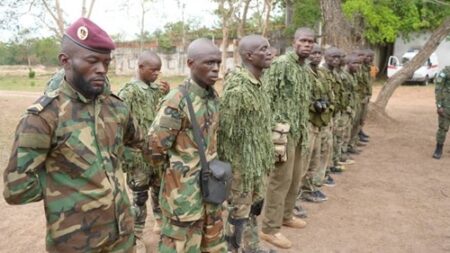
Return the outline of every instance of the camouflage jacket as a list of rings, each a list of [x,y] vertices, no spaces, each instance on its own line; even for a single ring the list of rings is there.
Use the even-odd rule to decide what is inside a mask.
[[[360,69],[357,73],[357,84],[361,87],[357,87],[357,91],[359,89],[361,98],[364,98],[372,95],[372,87],[370,73],[370,65],[362,64]]]
[[[322,67],[321,69],[324,76],[327,79],[331,86],[332,93],[334,97],[334,114],[338,113],[336,112],[341,112],[345,110],[343,106],[343,101],[342,103],[343,95],[342,89],[343,91],[342,83],[338,81],[335,71],[328,69],[330,68]]]
[[[333,71],[336,77],[337,82],[339,87],[339,90],[335,90],[340,92],[339,97],[340,101],[339,102],[341,110],[341,112],[346,112],[350,113],[355,107],[355,96],[354,91],[356,84],[356,83],[353,77],[348,73],[344,70],[340,69]]]
[[[263,176],[268,173],[274,164],[273,155],[274,151],[271,136],[271,115],[269,98],[263,90],[262,82],[258,80],[245,67],[238,67],[234,71],[227,74],[224,84],[225,88],[220,101],[220,119],[218,139],[218,147],[220,159],[228,161],[232,164],[233,171],[238,170],[242,178],[240,188],[242,192],[249,192],[253,190],[255,186],[261,185]]]
[[[144,135],[131,116],[125,104],[107,90],[94,100],[87,99],[65,82],[54,92],[42,97],[28,109],[18,125],[10,159],[4,174],[4,197],[9,204],[23,204],[44,200],[47,225],[47,250],[54,252],[95,252],[115,241],[119,236],[133,234],[133,217],[119,160],[124,145],[143,146]]]
[[[314,126],[320,127],[327,126],[330,122],[333,115],[335,98],[332,88],[332,80],[327,75],[325,70],[321,68],[318,68],[317,71],[311,71],[312,89],[310,111],[310,121]],[[319,100],[326,101],[328,105],[326,110],[322,112],[317,112],[314,106],[314,102]]]
[[[447,66],[437,74],[436,80],[435,93],[436,101],[436,105],[439,109],[440,106],[450,113],[450,66]]]
[[[150,142],[149,147],[151,156],[149,158],[153,164],[159,164],[161,155],[168,155],[169,165],[165,170],[161,181],[160,204],[163,213],[166,217],[180,222],[195,221],[201,219],[204,213],[204,207],[199,184],[199,175],[201,168],[197,145],[193,137],[193,131],[189,116],[188,107],[179,87],[171,90],[162,100],[160,108],[149,131]],[[219,105],[218,96],[213,87],[203,88],[191,80],[187,80],[185,83],[196,114],[196,118],[202,133],[205,145],[206,159],[210,161],[217,157],[217,134],[219,122]]]
[[[157,109],[161,98],[164,94],[156,83],[152,83],[149,85],[139,80],[134,80],[127,83],[119,90],[118,95],[125,103],[129,108],[140,127],[143,129],[144,133],[147,133],[156,115]],[[146,171],[150,170],[147,162],[145,162],[140,149],[134,149],[130,147],[125,147],[122,163],[122,167],[125,171],[129,171],[133,168],[141,168]]]
[[[299,58],[295,52],[289,52],[279,57],[272,63],[269,69],[265,71],[264,78],[271,105],[273,123],[288,123],[290,126],[290,131],[291,135],[295,141],[302,140],[302,145],[306,145],[307,141],[307,127],[309,120],[310,94],[311,90],[311,83],[308,72],[310,67],[306,64],[299,64]]]

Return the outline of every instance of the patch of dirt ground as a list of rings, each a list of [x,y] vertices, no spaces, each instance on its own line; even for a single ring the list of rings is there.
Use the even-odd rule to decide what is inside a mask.
[[[442,159],[438,161],[431,158],[435,145],[435,134],[437,126],[437,119],[434,103],[434,87],[401,86],[396,92],[389,104],[387,112],[396,122],[388,124],[369,121],[365,129],[370,136],[370,142],[360,155],[354,157],[356,164],[351,166],[344,174],[334,176],[337,183],[336,187],[323,189],[330,200],[321,204],[304,203],[309,215],[307,228],[300,230],[285,228],[281,229],[293,243],[293,248],[289,250],[278,250],[280,252],[450,252],[450,145],[445,146]],[[0,230],[3,238],[0,242],[0,252],[45,252],[45,223],[42,202],[21,206],[8,206],[1,197],[0,202]],[[0,92],[0,167],[2,172],[6,165],[9,155],[15,127],[21,114],[37,97],[39,93]],[[150,213],[144,239],[150,252],[154,252],[158,237],[152,233],[153,218]],[[379,92],[379,87],[375,87],[375,93]],[[3,189],[3,181],[0,185]]]

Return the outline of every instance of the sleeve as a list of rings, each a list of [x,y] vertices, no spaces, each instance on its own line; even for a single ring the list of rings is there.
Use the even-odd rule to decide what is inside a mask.
[[[436,79],[435,94],[436,104],[437,108],[439,108],[443,106],[444,96],[443,88],[443,84],[445,83],[447,77],[444,71],[439,72]]]
[[[148,137],[148,141],[144,155],[147,160],[149,160],[152,165],[158,165],[162,163],[167,156],[169,149],[173,146],[177,136],[182,127],[182,112],[179,106],[182,94],[177,89],[171,91],[163,100],[159,110],[149,130]]]
[[[52,132],[50,127],[45,120],[38,115],[34,114],[27,114],[20,122],[16,130],[15,138],[9,162],[4,172],[4,197],[7,203],[15,205],[29,203],[39,201],[43,199],[43,190],[40,181],[40,177],[38,173],[45,172],[45,160],[50,149]]]

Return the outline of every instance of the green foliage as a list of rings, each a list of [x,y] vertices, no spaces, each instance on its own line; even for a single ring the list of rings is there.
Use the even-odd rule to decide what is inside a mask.
[[[362,28],[364,37],[371,43],[376,44],[392,43],[400,35],[406,37],[413,32],[428,29],[433,29],[439,25],[446,16],[450,15],[450,8],[446,5],[439,4],[435,2],[420,0],[346,0],[342,6],[344,14],[351,20],[354,26]]]
[[[21,42],[16,42],[0,43],[0,65],[27,65],[29,59],[31,64],[40,64],[48,66],[54,66],[58,64],[57,56],[59,51],[59,46],[55,38],[44,38],[42,39],[34,39],[28,40]]]
[[[36,72],[31,69],[33,68],[29,68],[28,76],[30,79],[34,79],[36,75]]]
[[[286,35],[293,35],[296,29],[300,27],[313,27],[320,21],[321,17],[321,12],[319,0],[295,0],[293,6],[293,10],[292,23],[286,29]]]

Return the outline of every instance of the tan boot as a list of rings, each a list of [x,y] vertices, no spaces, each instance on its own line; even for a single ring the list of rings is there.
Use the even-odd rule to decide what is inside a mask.
[[[306,227],[306,225],[307,223],[303,220],[299,218],[295,217],[293,217],[289,220],[287,220],[283,221],[283,226],[287,226],[288,227],[300,229]]]
[[[268,234],[261,232],[260,233],[260,238],[270,243],[275,246],[279,247],[280,248],[287,249],[292,247],[292,242],[279,232],[274,234]]]
[[[154,233],[159,234],[161,231],[161,222],[162,224],[161,220],[155,220],[154,224],[153,229],[152,229]]]

